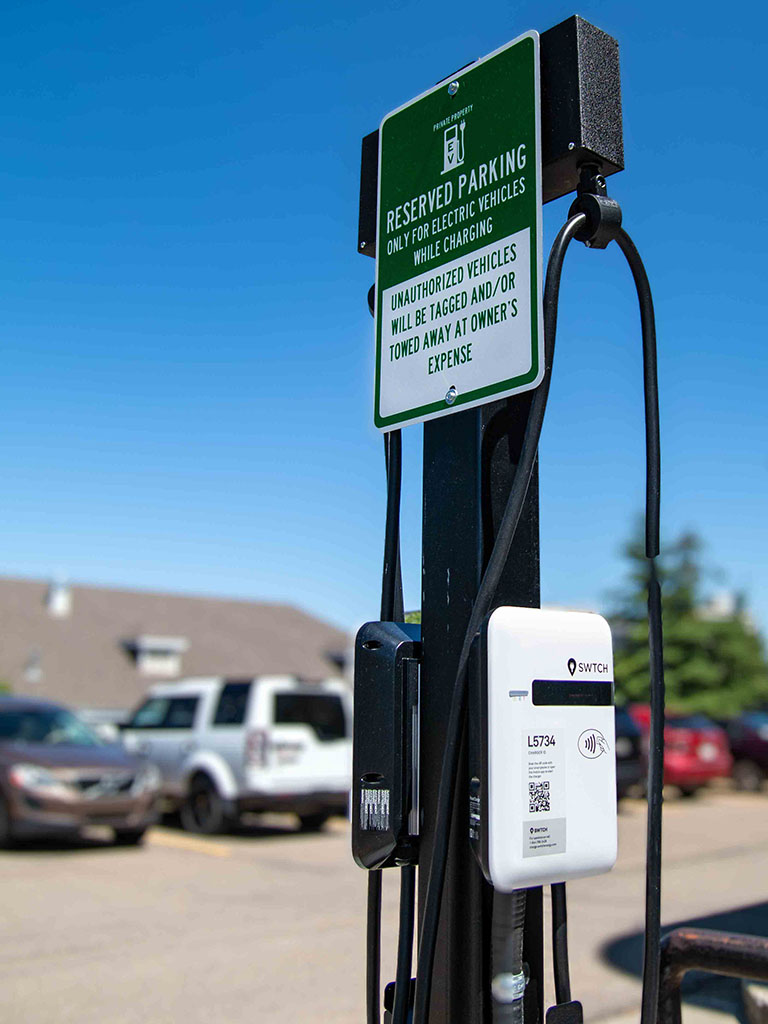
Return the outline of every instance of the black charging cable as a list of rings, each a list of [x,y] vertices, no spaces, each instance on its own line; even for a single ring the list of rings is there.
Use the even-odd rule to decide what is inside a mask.
[[[641,1011],[641,1024],[656,1024],[658,1008],[660,967],[660,924],[665,685],[664,681],[662,608],[656,561],[660,551],[660,485],[661,477],[660,428],[655,317],[650,286],[643,262],[631,238],[621,226],[621,212],[617,203],[606,196],[605,179],[595,168],[584,167],[579,197],[571,207],[571,213],[582,212],[588,219],[576,237],[591,247],[604,248],[614,239],[627,260],[635,285],[640,309],[643,358],[646,452],[645,551],[649,564],[648,609],[650,669],[650,706],[651,710],[647,796],[646,875],[643,980]],[[557,1004],[571,1001],[568,956],[566,891],[565,882],[551,886],[553,958]]]
[[[489,611],[504,569],[524,503],[536,459],[549,390],[554,353],[560,280],[566,251],[577,232],[587,221],[586,214],[578,213],[570,218],[557,235],[550,252],[544,294],[544,346],[545,372],[542,382],[533,395],[520,456],[505,509],[471,614],[459,658],[452,697],[438,792],[433,847],[419,947],[414,1016],[414,1024],[428,1024],[434,960],[448,853],[449,836],[467,696],[467,669],[472,641]]]
[[[499,532],[480,586],[459,659],[446,740],[437,805],[434,848],[430,872],[419,953],[414,1024],[427,1024],[437,935],[447,859],[453,793],[457,776],[461,731],[466,709],[466,672],[472,639],[489,609],[510,548],[535,462],[551,377],[556,331],[559,287],[565,252],[574,237],[601,248],[614,238],[627,259],[634,279],[640,305],[643,347],[646,441],[646,554],[650,562],[648,605],[651,670],[651,728],[649,762],[645,933],[641,1024],[656,1024],[659,978],[661,836],[661,793],[663,782],[664,688],[661,598],[655,563],[659,551],[660,447],[655,325],[651,291],[642,261],[630,237],[622,228],[619,204],[601,196],[581,195],[554,242],[549,259],[544,298],[545,344],[545,376],[532,402],[521,455]],[[555,961],[556,994],[558,1003],[570,1001],[565,884],[553,888],[553,941]]]
[[[400,869],[400,896],[397,965],[392,1020],[392,1024],[407,1024],[410,1011],[411,977],[415,919],[416,872],[415,865],[403,865]]]
[[[387,485],[387,500],[385,538],[382,577],[380,617],[381,621],[402,621],[404,616],[401,565],[400,560],[400,509],[402,466],[402,437],[400,429],[386,434],[384,439]],[[381,984],[380,970],[381,942],[382,870],[368,871],[367,906],[366,970],[366,1014],[367,1024],[380,1024]]]
[[[648,606],[650,670],[650,719],[646,856],[646,895],[641,1024],[655,1024],[658,1010],[660,967],[661,866],[662,836],[662,800],[664,761],[664,710],[665,696],[661,594],[656,564],[660,549],[660,486],[661,470],[659,412],[655,318],[651,290],[644,264],[630,236],[621,228],[615,238],[628,263],[635,283],[640,309],[643,346],[646,440],[646,497],[645,550],[649,563]]]
[[[387,500],[384,555],[382,574],[381,621],[402,622],[404,618],[404,612],[400,549],[400,511],[402,468],[402,434],[400,430],[395,430],[384,435],[386,471],[387,477]]]
[[[368,871],[367,899],[366,956],[366,1016],[367,1024],[380,1024],[380,955],[381,933],[381,908],[382,886],[381,869]]]
[[[380,621],[404,621],[404,612],[400,546],[400,518],[402,467],[402,434],[399,429],[384,434],[387,487],[387,501],[380,615]],[[409,1007],[413,938],[415,922],[415,866],[405,865],[400,868],[400,916],[393,1024],[405,1024]],[[366,1024],[380,1024],[381,990],[381,930],[382,874],[381,869],[368,871],[366,965]],[[373,286],[368,293],[369,310],[373,316],[375,294]]]
[[[400,429],[385,434],[385,448],[387,467],[387,509],[385,539],[385,552],[382,583],[381,621],[403,622],[404,612],[399,538],[402,466],[402,435]],[[406,1024],[410,1003],[410,991],[415,912],[416,869],[414,865],[406,864],[400,866],[400,896],[398,946],[394,1002],[392,1024]],[[380,930],[380,890],[378,913]],[[380,990],[376,998],[380,1001]],[[377,1020],[379,1011],[377,1002]]]
[[[570,1003],[571,995],[568,946],[566,884],[561,882],[550,886],[551,898],[553,965],[556,1004]]]

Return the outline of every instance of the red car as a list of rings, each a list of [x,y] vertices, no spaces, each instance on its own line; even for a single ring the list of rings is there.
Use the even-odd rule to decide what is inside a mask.
[[[729,777],[733,766],[733,760],[727,735],[724,730],[702,714],[681,715],[667,714],[665,728],[665,759],[664,782],[678,787],[684,796],[691,796],[714,778]],[[647,741],[650,723],[650,707],[636,704],[629,707],[630,713],[641,728]]]

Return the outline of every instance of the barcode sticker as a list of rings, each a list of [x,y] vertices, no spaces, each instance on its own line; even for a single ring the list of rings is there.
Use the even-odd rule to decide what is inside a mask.
[[[389,830],[390,810],[390,789],[374,789],[362,788],[360,796],[360,826],[362,830],[373,831],[385,831]]]

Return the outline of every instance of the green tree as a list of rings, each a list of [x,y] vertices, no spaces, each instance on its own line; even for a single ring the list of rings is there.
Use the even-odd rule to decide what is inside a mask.
[[[658,562],[664,621],[664,659],[668,708],[674,711],[700,711],[712,716],[726,716],[768,702],[768,665],[762,640],[746,613],[743,599],[737,599],[731,608],[719,609],[703,597],[704,570],[701,559],[702,543],[696,533],[683,534],[663,550]],[[642,533],[638,532],[624,547],[628,568],[626,588],[615,597],[612,621],[615,643],[615,675],[617,692],[628,701],[648,702],[649,668],[646,600],[649,566],[645,557]]]

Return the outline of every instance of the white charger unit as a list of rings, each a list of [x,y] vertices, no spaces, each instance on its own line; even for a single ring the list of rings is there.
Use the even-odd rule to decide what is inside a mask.
[[[503,892],[608,872],[617,857],[617,807],[612,645],[609,625],[599,614],[499,606],[488,618],[474,645],[470,673],[470,839],[487,880]]]

